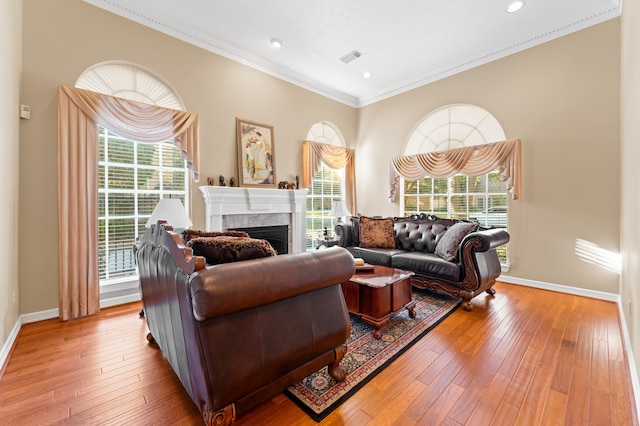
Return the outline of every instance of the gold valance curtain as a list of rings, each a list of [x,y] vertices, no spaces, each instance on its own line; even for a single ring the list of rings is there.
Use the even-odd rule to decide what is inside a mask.
[[[161,107],[102,94],[65,85],[59,85],[59,99],[63,96],[76,106],[81,114],[85,115],[92,122],[103,126],[122,137],[140,142],[157,143],[173,140],[175,146],[181,150],[182,156],[187,162],[187,166],[192,172],[195,181],[199,181],[199,147],[198,143],[199,121],[199,114]]]
[[[193,173],[194,179],[198,180],[199,173],[198,144],[199,118],[197,114],[164,108],[105,95],[60,84],[58,91],[58,187],[59,221],[59,302],[60,318],[64,320],[90,315],[99,311],[98,240],[98,123],[124,137],[137,141],[157,143],[173,139],[176,146],[180,148],[189,168]]]
[[[438,178],[447,178],[457,174],[463,174],[469,176],[477,176],[485,174],[498,168],[514,200],[519,200],[521,191],[521,139],[510,139],[505,141],[438,152],[424,153],[391,158],[389,184],[390,188],[389,199],[394,200],[400,176],[409,180],[417,180],[427,176]]]
[[[356,215],[355,182],[355,150],[333,145],[309,141],[303,141],[303,188],[309,188],[315,175],[323,162],[329,167],[335,169],[345,168],[345,203],[351,214]]]

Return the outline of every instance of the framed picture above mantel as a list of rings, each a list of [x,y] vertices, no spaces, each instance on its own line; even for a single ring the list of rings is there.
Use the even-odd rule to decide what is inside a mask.
[[[275,175],[274,136],[273,126],[253,121],[236,118],[236,129],[238,156],[239,186],[244,187],[276,187]]]

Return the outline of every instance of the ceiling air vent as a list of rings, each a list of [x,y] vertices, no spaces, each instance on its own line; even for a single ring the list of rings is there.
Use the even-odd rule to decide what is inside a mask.
[[[353,51],[347,54],[340,58],[340,60],[346,64],[347,64],[363,55],[362,54],[362,53],[356,50],[353,50]]]

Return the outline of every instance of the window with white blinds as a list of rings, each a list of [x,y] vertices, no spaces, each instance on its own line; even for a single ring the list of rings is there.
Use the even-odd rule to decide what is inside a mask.
[[[325,228],[330,238],[334,238],[334,230],[337,219],[329,215],[334,200],[344,200],[344,168],[338,170],[332,169],[322,163],[316,173],[308,190],[306,214],[306,250],[317,248],[320,240],[324,239]],[[313,124],[307,135],[307,140],[345,147],[344,138],[338,127],[331,122],[321,121]]]
[[[459,175],[446,179],[441,179],[428,177],[415,181],[404,180],[403,195],[403,210],[405,215],[420,213],[432,214],[441,217],[474,221],[485,227],[507,228],[507,194],[506,183],[502,181],[502,175],[496,170],[485,175],[474,177]],[[507,263],[507,246],[505,245],[497,249],[501,263]]]
[[[145,225],[159,199],[168,197],[179,198],[185,206],[189,206],[187,187],[188,170],[179,150],[170,141],[162,144],[151,144],[132,141],[120,137],[100,126],[98,208],[99,274],[100,282],[137,274],[133,254],[132,247],[137,237],[145,232]]]
[[[473,177],[461,175],[457,175],[447,179],[441,179],[428,177],[415,181],[404,181],[404,214],[423,213],[433,214],[450,218],[476,221],[484,226],[507,227],[507,195],[506,184],[502,179],[501,174],[496,170],[485,175]]]
[[[308,190],[307,198],[306,227],[306,249],[317,248],[320,240],[324,239],[325,228],[329,237],[333,237],[335,224],[338,219],[329,215],[334,200],[342,200],[343,194],[344,169],[336,170],[330,168],[322,163],[313,180],[312,184]]]

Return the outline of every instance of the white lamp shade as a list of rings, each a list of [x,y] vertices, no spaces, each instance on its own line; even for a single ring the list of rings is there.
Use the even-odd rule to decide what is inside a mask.
[[[158,220],[164,220],[175,229],[184,229],[192,227],[192,223],[184,207],[178,198],[164,198],[159,201],[145,226],[148,227],[158,222]]]
[[[330,212],[329,211],[329,216],[334,217],[340,217],[349,216],[351,215],[346,206],[343,200],[333,200],[332,206]]]

